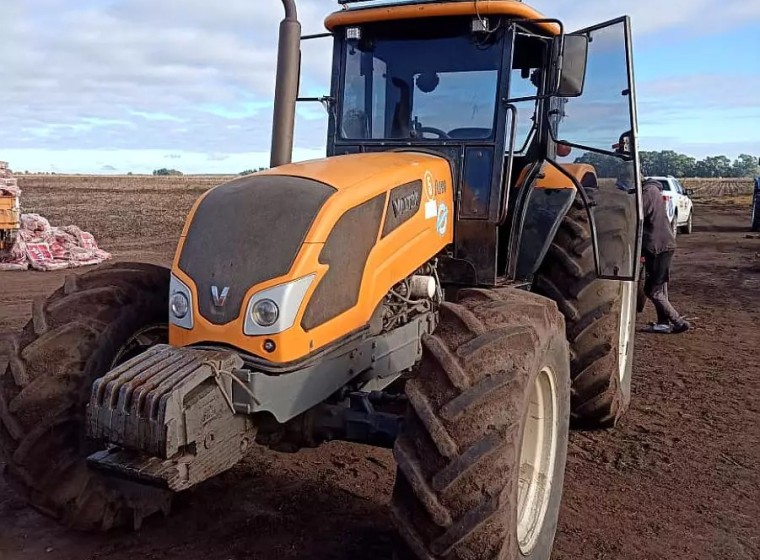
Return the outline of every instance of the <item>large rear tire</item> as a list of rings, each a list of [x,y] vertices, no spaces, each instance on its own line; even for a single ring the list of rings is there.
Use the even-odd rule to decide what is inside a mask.
[[[516,559],[549,560],[553,545],[561,500],[568,441],[570,393],[568,350],[562,318],[553,302],[529,292],[509,289],[501,290],[462,290],[458,304],[446,303],[441,308],[441,322],[435,333],[423,340],[425,352],[417,375],[405,385],[410,405],[394,453],[399,467],[392,497],[392,513],[401,538],[397,557],[431,560],[511,560]]]
[[[6,461],[5,479],[34,508],[72,528],[105,530],[122,525],[139,526],[144,518],[158,511],[167,512],[171,494],[108,478],[88,468],[84,458],[93,450],[84,433],[85,411],[93,381],[113,367],[154,344],[166,341],[169,282],[169,271],[163,267],[133,263],[120,263],[102,267],[87,273],[67,277],[65,284],[48,298],[34,304],[32,319],[18,336],[6,337],[0,341],[0,457]]]
[[[564,218],[548,253],[535,278],[533,290],[555,301],[566,320],[566,334],[570,344],[572,389],[572,427],[582,429],[608,428],[616,425],[629,406],[631,394],[631,381],[635,328],[639,290],[633,282],[602,280],[596,277],[591,228],[588,216],[581,200],[577,198],[570,210]],[[599,238],[628,240],[630,228],[635,226],[635,218],[629,215],[629,205],[621,203],[605,208],[604,231],[598,231]]]

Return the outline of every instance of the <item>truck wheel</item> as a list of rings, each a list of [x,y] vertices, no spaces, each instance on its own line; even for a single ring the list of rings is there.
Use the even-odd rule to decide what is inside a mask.
[[[96,449],[84,436],[85,413],[92,383],[110,369],[152,345],[166,340],[169,279],[168,269],[147,264],[121,263],[98,268],[88,273],[68,276],[64,285],[45,300],[34,304],[33,317],[18,336],[0,339],[0,456],[7,463],[4,475],[8,483],[36,509],[74,529],[105,529],[125,525],[139,526],[142,519],[158,511],[168,512],[170,493],[112,479],[89,469],[84,459]]]
[[[693,211],[689,213],[689,215],[686,224],[680,227],[679,229],[680,233],[687,235],[691,234],[693,230]]]
[[[565,318],[571,357],[572,397],[571,425],[575,428],[588,429],[613,427],[629,407],[636,314],[639,288],[632,282],[604,280],[596,278],[591,230],[587,214],[581,200],[577,199],[564,219],[547,255],[534,280],[534,291],[556,301]],[[607,239],[629,239],[628,229],[635,226],[635,219],[628,215],[628,206],[620,204],[605,208],[606,218],[603,222],[604,231],[599,231],[598,235]]]
[[[402,432],[393,448],[398,467],[391,507],[400,538],[397,558],[464,560],[528,559],[549,560],[552,549],[561,500],[568,441],[570,393],[568,350],[563,321],[553,302],[532,293],[504,288],[500,290],[462,290],[458,303],[443,303],[440,324],[435,333],[423,340],[425,351],[418,373],[405,385],[409,405]]]

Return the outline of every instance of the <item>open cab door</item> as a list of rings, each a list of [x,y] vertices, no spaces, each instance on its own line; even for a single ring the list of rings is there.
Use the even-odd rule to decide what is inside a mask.
[[[642,227],[641,182],[637,136],[638,132],[630,21],[626,16],[566,35],[566,43],[575,49],[588,47],[585,70],[579,68],[578,57],[572,57],[573,63],[560,70],[559,94],[549,113],[553,140],[560,144],[573,148],[569,156],[558,158],[555,164],[563,165],[583,163],[593,165],[597,174],[597,185],[584,187],[579,194],[586,202],[592,226],[597,274],[600,278],[633,281],[638,279]],[[571,97],[561,97],[564,85],[574,92]],[[621,220],[627,221],[627,226],[621,229]]]

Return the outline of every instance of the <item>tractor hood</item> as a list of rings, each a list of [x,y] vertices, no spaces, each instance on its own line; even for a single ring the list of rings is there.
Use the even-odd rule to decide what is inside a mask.
[[[270,177],[287,176],[317,182],[335,189],[335,199],[330,201],[330,207],[341,212],[373,197],[386,193],[389,189],[415,181],[427,181],[439,185],[450,181],[450,165],[440,157],[419,153],[379,152],[381,153],[345,155],[286,165],[259,173],[258,177]],[[332,230],[330,219],[315,224],[306,235],[305,242],[312,243],[324,243]]]
[[[191,301],[192,314],[172,326],[172,344],[216,341],[240,347],[250,341],[244,336],[247,307],[254,296],[280,286],[290,294],[306,290],[304,304],[290,304],[288,326],[300,321],[299,326],[309,332],[345,313],[357,315],[351,328],[358,328],[393,285],[418,268],[453,240],[451,221],[453,202],[450,165],[440,157],[419,153],[386,152],[369,154],[355,154],[289,164],[243,177],[211,189],[197,201],[185,224],[172,270],[175,281]],[[370,296],[366,302],[361,299],[364,289]]]

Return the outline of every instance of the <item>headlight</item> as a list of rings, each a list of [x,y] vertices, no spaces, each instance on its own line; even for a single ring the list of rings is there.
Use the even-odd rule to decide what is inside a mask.
[[[193,310],[191,305],[192,297],[189,287],[172,274],[171,277],[169,291],[169,320],[174,325],[186,329],[192,329],[194,325]]]
[[[186,296],[182,293],[177,292],[173,294],[171,298],[171,302],[170,306],[172,314],[178,319],[184,318],[187,314],[189,310],[189,302]]]
[[[279,308],[275,302],[269,299],[262,299],[255,304],[252,309],[251,314],[252,319],[259,325],[263,327],[268,327],[276,323],[279,316]]]
[[[263,290],[253,295],[249,300],[247,304],[244,328],[244,334],[248,336],[254,336],[271,335],[283,332],[294,325],[296,317],[308,290],[315,278],[315,273],[308,276]]]

